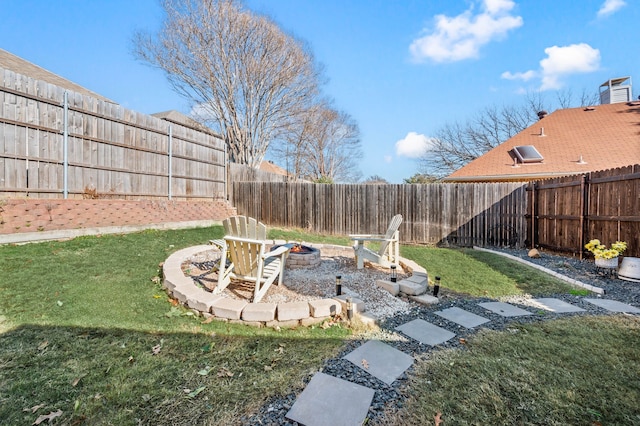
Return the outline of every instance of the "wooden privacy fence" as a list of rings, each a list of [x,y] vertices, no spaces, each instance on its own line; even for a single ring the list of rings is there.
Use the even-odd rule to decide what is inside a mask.
[[[307,229],[314,232],[345,235],[351,233],[384,233],[393,215],[400,213],[404,219],[400,229],[400,237],[403,242],[464,245],[523,246],[526,233],[526,185],[521,183],[436,184],[370,185],[251,182],[232,182],[232,189],[234,204],[239,214],[251,216],[272,226]]]
[[[57,86],[0,68],[0,171],[0,196],[31,196],[39,198],[60,198],[65,197],[147,199],[162,198],[189,199],[225,197],[225,154],[224,143],[218,136],[201,129],[171,122],[123,108],[122,106],[63,89]]]
[[[628,248],[624,254],[628,256],[640,256],[640,165],[626,167],[534,182],[530,183],[527,188],[530,210],[528,216],[528,239],[534,246],[573,254],[581,257],[585,254],[584,245],[592,239],[598,239],[608,246],[618,240],[627,242]]]

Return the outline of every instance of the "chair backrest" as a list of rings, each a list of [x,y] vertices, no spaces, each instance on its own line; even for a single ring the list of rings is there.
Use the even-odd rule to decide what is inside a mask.
[[[225,236],[224,239],[226,243],[227,252],[233,265],[235,275],[250,277],[257,277],[259,264],[262,260],[262,256],[265,250],[265,245],[264,241],[232,236]]]
[[[393,239],[398,231],[399,227],[402,222],[403,218],[401,214],[398,214],[393,217],[385,234],[385,239]],[[388,241],[382,241],[380,249],[378,252],[379,255],[384,255],[390,242]]]
[[[259,222],[254,218],[243,216],[235,216],[227,218],[222,222],[227,236],[232,236],[258,240],[266,240],[267,236],[267,232],[266,227],[263,223]]]

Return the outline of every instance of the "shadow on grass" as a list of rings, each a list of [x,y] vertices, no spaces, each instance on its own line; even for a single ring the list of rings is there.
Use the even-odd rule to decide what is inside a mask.
[[[185,333],[151,333],[126,330],[73,327],[53,327],[24,325],[0,335],[0,417],[3,425],[33,424],[40,415],[63,411],[54,424],[171,424],[236,424],[241,417],[252,413],[271,395],[286,394],[303,387],[303,380],[311,371],[319,369],[325,359],[337,351],[344,341],[339,338],[311,338],[213,335]]]

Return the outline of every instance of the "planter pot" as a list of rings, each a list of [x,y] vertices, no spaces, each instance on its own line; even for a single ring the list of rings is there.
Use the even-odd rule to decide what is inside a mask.
[[[618,267],[618,257],[613,258],[609,259],[597,258],[595,260],[595,264],[597,267],[604,268],[613,269]]]
[[[640,258],[632,257],[623,257],[622,263],[618,272],[618,276],[620,279],[637,282],[640,282]]]

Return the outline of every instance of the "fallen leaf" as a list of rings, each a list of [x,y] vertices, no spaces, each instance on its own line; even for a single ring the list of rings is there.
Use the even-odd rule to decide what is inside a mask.
[[[45,404],[39,404],[30,408],[24,408],[23,411],[27,412],[32,411],[30,412],[34,413],[41,408],[45,406]]]
[[[434,426],[440,426],[442,422],[441,416],[442,414],[443,413],[439,412],[434,416]]]
[[[128,361],[130,362],[128,363],[132,363],[134,362],[134,358],[133,356],[129,356]]]
[[[209,367],[205,367],[207,368],[202,369],[197,372],[197,374],[204,376],[208,375],[211,370],[211,368]]]
[[[331,326],[328,321],[326,321],[322,323],[321,328],[326,330],[327,329],[331,327]]]
[[[217,377],[231,377],[235,374],[231,372],[227,369],[228,368],[223,367],[218,371]]]
[[[59,307],[63,306],[63,302],[59,300],[56,302]]]
[[[48,346],[48,341],[46,341],[42,342],[38,347],[38,350],[42,351],[43,350]]]
[[[161,344],[159,344],[152,347],[152,355],[156,355],[160,353],[162,347]]]
[[[62,410],[58,410],[55,412],[50,412],[49,414],[45,415],[41,415],[36,419],[32,425],[38,425],[42,423],[42,422],[46,420],[50,423],[51,421],[52,420],[62,415],[63,414]]]
[[[279,353],[282,354],[283,354],[284,350],[284,349],[281,345],[280,347],[274,350],[274,351]]]
[[[173,298],[169,299],[169,301],[173,306],[177,306],[179,305],[179,301],[176,299],[171,299]]]
[[[264,371],[271,371],[274,369],[272,368],[274,367],[265,365],[264,367]]]
[[[211,316],[207,318],[203,321],[202,320],[202,324],[206,324],[211,323],[214,319],[215,317],[213,316]]]
[[[160,277],[156,276],[155,276],[151,278],[151,281],[156,284],[161,282],[161,281]]]
[[[465,345],[467,342],[465,338],[460,338],[459,341],[461,344]]]
[[[186,395],[190,398],[192,398],[196,396],[200,393],[206,389],[206,387],[204,386],[202,386],[198,388],[187,394],[189,395]]]
[[[361,362],[364,369],[368,369],[369,368],[369,364],[367,360],[366,359],[362,359],[362,362]]]
[[[74,379],[71,384],[75,388],[81,379],[81,377],[78,377]]]
[[[151,398],[152,397],[148,394],[143,394],[142,397],[143,401],[148,402]]]
[[[159,299],[163,297],[162,295],[153,295],[154,300],[155,299]]]

